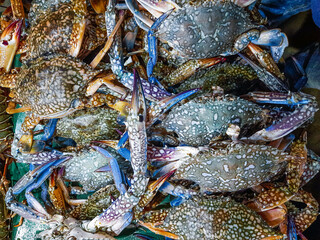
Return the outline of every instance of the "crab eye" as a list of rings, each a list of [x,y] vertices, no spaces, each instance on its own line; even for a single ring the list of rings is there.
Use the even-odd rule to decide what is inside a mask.
[[[144,120],[144,119],[143,115],[139,115],[139,122],[143,122]]]

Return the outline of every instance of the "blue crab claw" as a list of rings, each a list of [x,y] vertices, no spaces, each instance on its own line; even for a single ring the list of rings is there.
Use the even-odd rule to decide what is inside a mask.
[[[275,104],[279,105],[296,106],[309,104],[313,102],[314,100],[311,96],[306,94],[300,93],[292,93],[294,92],[286,93],[266,92],[260,92],[256,91],[258,92],[252,92],[242,96],[243,97],[251,101],[264,104]]]
[[[12,188],[9,188],[6,194],[5,199],[6,204],[8,208],[9,209],[15,213],[28,220],[39,223],[48,221],[47,220],[47,217],[44,215],[21,203],[15,200]]]
[[[189,156],[191,154],[196,154],[200,151],[199,148],[184,146],[180,146],[182,147],[170,148],[149,147],[148,146],[147,157],[148,161],[152,163],[153,165],[159,162],[165,163],[170,162],[176,161]]]
[[[154,77],[152,75],[155,64],[156,66],[157,58],[157,39],[154,35],[155,32],[162,22],[171,14],[174,9],[171,9],[159,17],[153,24],[149,30],[147,35],[148,39],[148,48],[149,58],[147,66],[147,74],[149,79],[147,80],[153,84],[159,84],[158,80]]]
[[[33,154],[38,153],[45,150],[46,145],[46,141],[47,141],[53,137],[56,127],[58,120],[59,119],[50,119],[48,123],[44,128],[43,135],[40,140],[35,140],[32,142],[32,146],[30,152],[28,153]]]
[[[92,220],[85,228],[90,231],[95,231],[98,229],[109,230],[119,234],[126,225],[129,224],[132,218],[132,208],[138,204],[147,187],[149,179],[146,175],[147,167],[146,155],[147,149],[146,134],[145,121],[146,111],[145,102],[143,94],[143,89],[138,74],[134,72],[134,77],[131,107],[130,111],[129,111],[126,124],[129,138],[129,142],[131,154],[131,163],[133,170],[133,178],[131,181],[131,185],[128,190],[112,203],[107,210]],[[140,96],[141,92],[142,98]]]
[[[142,112],[143,122],[146,118],[146,104],[143,90],[140,77],[137,71],[134,68],[134,78],[132,95],[131,104],[131,114],[134,116],[138,116],[141,111],[143,111]],[[142,97],[140,97],[139,91],[142,95]],[[140,89],[141,91],[138,90]]]
[[[42,141],[46,141],[52,138],[54,134],[57,124],[57,123],[59,119],[50,119],[47,125],[45,126],[43,135],[41,139]]]
[[[173,96],[168,97],[158,102],[153,102],[148,112],[148,118],[147,127],[148,127],[153,124],[158,120],[160,116],[171,108],[176,104],[183,100],[192,95],[200,90],[201,89],[198,88],[194,89],[188,90]]]
[[[55,167],[56,167],[70,158],[71,157],[65,157],[58,160],[54,160],[40,166],[31,171],[26,174],[16,183],[14,187],[10,188],[7,193],[5,199],[6,204],[10,210],[31,221],[38,222],[45,222],[51,217],[41,205],[35,198],[31,192],[32,190],[41,186],[44,182],[50,175]],[[26,188],[26,196],[29,207],[15,200],[14,196],[22,192]]]
[[[94,141],[91,143],[101,143],[113,148],[123,157],[128,160],[131,161],[130,152],[130,150],[126,148],[122,147],[128,139],[128,136],[126,131],[118,142],[118,140],[106,140]]]
[[[153,21],[139,11],[139,8],[136,2],[137,1],[131,0],[125,0],[126,4],[129,9],[133,14],[136,20],[137,19],[138,19],[137,23],[140,27],[139,22],[144,23],[142,24],[146,27],[142,29],[147,29],[153,25]]]
[[[258,39],[253,39],[251,42],[258,45],[269,46],[271,51],[272,56],[276,63],[277,62],[278,62],[282,56],[285,48],[288,46],[288,39],[286,35],[279,29],[272,29],[270,30],[262,31]]]
[[[110,163],[109,162],[112,172],[114,181],[117,188],[120,193],[123,194],[127,191],[125,184],[125,181],[122,176],[124,175],[121,172],[120,168],[116,159],[106,150],[100,147],[96,146],[93,146],[91,147],[100,153],[105,157],[109,159]]]
[[[0,68],[4,68],[6,72],[9,72],[12,64],[12,62],[18,48],[20,40],[20,37],[23,20],[18,20],[13,22],[12,22],[3,32],[0,38],[0,55],[1,59],[0,63]]]
[[[20,194],[22,191],[34,183],[34,181],[38,179],[39,177],[44,176],[41,174],[46,173],[52,171],[52,169],[58,166],[71,158],[72,157],[63,157],[57,160],[52,160],[37,167],[33,170],[27,173],[16,183],[12,189],[14,195]]]
[[[169,194],[176,197],[175,199],[170,202],[170,205],[173,206],[178,206],[184,202],[184,201],[189,199],[193,197],[191,196],[198,195],[198,192],[194,190],[190,189],[187,189],[183,187],[178,185],[176,186],[168,182],[166,182],[160,187],[159,191]]]
[[[311,0],[311,4],[312,14],[313,19],[316,25],[320,28],[320,2],[317,0]]]
[[[290,133],[299,127],[304,123],[313,117],[315,112],[318,110],[316,104],[307,104],[300,107],[299,107],[293,112],[272,125],[268,127],[257,132],[247,139],[252,140],[257,141],[255,140],[270,141],[275,140],[283,137]]]

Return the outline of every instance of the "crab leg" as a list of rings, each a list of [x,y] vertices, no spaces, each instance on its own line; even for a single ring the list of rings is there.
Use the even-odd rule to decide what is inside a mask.
[[[156,78],[152,76],[153,71],[155,64],[156,66],[157,58],[157,39],[155,35],[154,37],[155,32],[154,34],[155,31],[164,20],[171,14],[174,9],[172,9],[170,10],[159,17],[153,24],[149,30],[147,35],[148,39],[148,47],[149,59],[147,65],[147,73],[149,82],[153,84],[158,84],[158,87],[160,84]]]
[[[76,19],[76,21],[73,26],[72,33],[70,37],[70,43],[71,47],[69,50],[69,54],[74,57],[77,57],[80,51],[80,49],[83,39],[85,30],[86,22],[85,16],[87,12],[86,4],[86,0],[72,0],[73,7],[75,11],[76,15],[75,21]]]
[[[56,168],[51,175],[50,177],[48,191],[50,198],[51,201],[56,211],[60,214],[61,214],[65,213],[66,209],[66,202],[65,202],[61,188],[57,185],[57,183],[56,179],[58,174]]]
[[[274,61],[270,55],[267,51],[263,50],[259,47],[258,46],[251,43],[250,44],[249,42],[248,47],[258,60],[261,65],[268,71],[269,71],[273,74],[281,79],[284,79],[284,75],[281,72],[277,65]]]
[[[63,200],[61,199],[59,200],[61,205],[62,200],[63,201],[67,202],[70,206],[77,206],[82,204],[87,201],[84,199],[70,199],[69,193],[67,188],[64,182],[63,181],[62,176],[64,171],[64,167],[63,167],[59,169],[56,179],[57,185],[58,187],[61,191],[63,195]],[[60,196],[60,193],[59,194]]]
[[[0,68],[3,68],[5,72],[9,72],[12,64],[13,59],[15,55],[19,45],[21,30],[23,20],[17,20],[13,22],[3,31],[3,32],[0,38],[0,55],[1,59],[0,64]]]
[[[109,74],[105,76],[98,76],[98,78],[89,83],[87,89],[86,95],[89,96],[93,95],[102,85],[106,85],[109,88],[122,95],[122,96],[126,96],[128,93],[127,94],[127,89],[119,83],[115,82],[116,76],[113,74]]]
[[[271,91],[282,92],[288,92],[289,90],[288,86],[280,79],[279,79],[270,73],[270,72],[263,68],[259,66],[247,57],[240,53],[237,54],[242,58],[254,69],[257,74],[259,78]]]
[[[132,89],[134,78],[133,74],[124,70],[123,64],[122,62],[121,39],[118,32],[115,36],[115,40],[111,46],[109,54],[111,65],[112,70],[114,74],[118,76],[122,84],[130,89]],[[151,84],[147,81],[141,78],[141,82],[144,90],[144,93],[147,99],[153,101],[157,101],[162,99],[171,95],[171,94],[164,90],[156,86]],[[108,34],[110,35],[116,24],[115,18],[115,14],[113,6],[109,6],[106,12],[105,16]],[[111,0],[110,3],[111,5]]]
[[[25,117],[25,121],[23,123],[21,127],[23,133],[25,133],[26,134],[22,135],[19,141],[19,147],[21,150],[21,152],[25,152],[29,153],[31,151],[33,142],[33,130],[40,121],[41,120],[40,117],[35,116],[32,112],[30,115]]]
[[[26,174],[16,183],[12,189],[13,190],[13,194],[16,195],[20,194],[22,191],[28,187],[33,183],[34,179],[38,178],[42,173],[46,171],[50,168],[52,168],[56,167],[62,163],[70,159],[72,157],[63,157],[63,158],[56,160],[52,160],[37,167],[34,170],[30,171]]]
[[[147,164],[146,158],[147,146],[146,139],[145,116],[145,111],[144,100],[139,99],[139,86],[140,82],[135,72],[135,78],[132,97],[132,107],[127,119],[127,125],[131,155],[131,162],[134,173],[132,183],[131,181],[131,186],[125,194],[121,195],[118,199],[114,201],[110,207],[99,216],[94,219],[88,224],[87,228],[92,231],[102,228],[103,229],[109,228],[118,234],[122,231],[122,227],[119,230],[119,226],[124,226],[124,222],[118,222],[121,217],[129,213],[133,207],[137,205],[141,197],[144,193],[148,184],[149,178],[145,176]],[[141,109],[144,114],[140,115]]]
[[[92,146],[93,150],[94,149],[110,160],[110,164],[111,170],[113,174],[113,178],[116,186],[120,194],[125,194],[125,193],[127,190],[122,177],[121,171],[118,164],[116,159],[106,150],[100,147],[96,146]]]
[[[141,13],[137,4],[134,0],[126,0],[125,2],[129,9],[132,14],[134,15],[135,19],[136,19],[140,20],[137,22],[139,26],[139,21],[140,21],[148,28],[150,28],[153,24],[154,22],[150,19]]]
[[[14,19],[23,19],[25,18],[25,14],[23,6],[22,0],[11,0],[10,3],[11,1],[11,6],[13,13]]]
[[[27,219],[31,221],[38,222],[44,221],[48,220],[49,215],[50,216],[33,196],[31,192],[33,189],[39,187],[52,172],[54,168],[71,158],[65,157],[55,161],[51,161],[38,167],[24,175],[15,185],[14,187],[8,189],[5,199],[7,205],[9,209]],[[14,196],[22,192],[26,188],[26,195],[28,202],[31,207],[25,205],[15,200]],[[35,211],[32,207],[36,208]]]
[[[147,223],[140,221],[139,222],[140,225],[145,227],[151,231],[157,234],[162,235],[169,238],[174,239],[179,239],[179,236],[175,234],[169,232],[159,228],[156,228],[156,226],[162,224],[166,218],[169,212],[169,210],[167,209],[161,209],[161,210],[148,213],[148,217],[144,220],[149,222]]]
[[[8,209],[21,216],[24,218],[34,222],[40,222],[38,223],[44,222],[48,221],[47,220],[46,216],[19,202],[15,200],[12,187],[11,189],[10,187],[6,195],[5,199]]]
[[[187,61],[187,62],[181,65],[175,70],[167,77],[164,80],[165,87],[166,86],[173,86],[182,82],[186,79],[193,75],[194,73],[200,69],[203,69],[217,64],[225,61],[225,58],[219,57],[215,57],[213,58],[204,59],[196,60],[197,59]]]
[[[94,68],[98,65],[101,60],[105,55],[107,53],[111,46],[117,31],[119,31],[118,30],[124,19],[124,11],[120,11],[119,15],[120,17],[117,23],[109,36],[107,41],[104,47],[100,51],[97,55],[92,61],[90,64],[90,66]]]

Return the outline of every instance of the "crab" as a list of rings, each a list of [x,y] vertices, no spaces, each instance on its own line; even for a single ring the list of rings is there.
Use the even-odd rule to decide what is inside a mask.
[[[23,151],[29,151],[32,144],[32,129],[38,124],[41,119],[59,118],[67,115],[86,106],[90,107],[94,107],[102,105],[107,102],[111,105],[115,103],[116,99],[113,95],[107,95],[91,92],[95,84],[102,84],[107,82],[113,78],[109,76],[94,78],[100,72],[93,69],[89,66],[81,61],[70,56],[62,55],[57,54],[39,58],[33,61],[30,67],[25,66],[13,77],[11,82],[2,81],[0,85],[8,87],[14,88],[14,92],[10,93],[15,96],[12,101],[23,104],[22,108],[15,110],[13,102],[8,107],[7,112],[11,114],[24,111],[32,111],[25,120],[22,129],[26,134],[22,136],[21,142]],[[122,93],[127,92],[124,88]],[[93,97],[85,98],[90,95]]]
[[[188,147],[182,147],[162,149],[151,148],[148,160],[157,165],[170,161],[168,164],[153,173],[157,176],[172,170],[177,169],[171,180],[185,179],[196,183],[200,188],[200,192],[232,192],[241,190],[256,186],[263,182],[268,181],[277,174],[285,167],[287,162],[294,162],[293,157],[272,147],[263,145],[238,143],[224,141],[226,142],[218,142],[214,145],[210,147],[202,147],[198,148]]]
[[[157,127],[172,131],[177,134],[180,142],[191,146],[202,146],[207,145],[213,140],[229,136],[233,139],[240,139],[246,137],[253,140],[258,140],[269,141],[279,139],[292,131],[314,116],[314,114],[318,109],[313,96],[297,93],[283,94],[285,93],[273,93],[255,92],[245,95],[248,100],[232,95],[223,95],[220,88],[215,88],[213,94],[207,93],[196,97],[185,103],[173,108]],[[295,110],[282,118],[278,119],[274,119],[267,113],[271,110],[264,109],[259,105],[251,101],[267,104],[267,103],[284,105],[287,104],[296,106]],[[269,127],[258,130],[262,127],[269,124],[270,120],[274,121]],[[152,132],[150,138],[153,139]]]
[[[262,193],[260,190],[257,197],[251,200],[247,204],[247,206],[256,211],[262,216],[271,224],[275,226],[282,223],[284,221],[283,216],[278,214],[280,208],[281,212],[281,205],[286,204],[289,210],[288,214],[292,219],[297,231],[301,233],[304,231],[317,219],[318,215],[319,207],[317,202],[311,194],[303,190],[302,187],[312,179],[320,170],[320,166],[319,157],[306,148],[306,133],[304,132],[299,139],[292,143],[291,148],[290,155],[296,158],[295,162],[299,162],[299,166],[289,166],[294,174],[296,175],[295,179],[290,176],[287,175],[287,180],[291,178],[288,186],[282,182],[275,182],[262,185]],[[300,210],[290,203],[290,200],[305,203],[306,207]]]
[[[119,131],[123,131],[124,127],[117,125],[117,120],[118,112],[112,108],[102,107],[97,108],[91,108],[78,111],[68,116],[63,118],[58,121],[56,131],[57,131],[56,136],[73,139],[77,144],[77,146],[82,146],[90,144],[92,140],[93,141],[108,139],[115,139],[119,138]]]
[[[156,63],[157,56],[156,43],[156,37],[166,41],[175,49],[179,51],[183,56],[193,59],[201,59],[214,57],[220,55],[224,56],[237,54],[250,44],[253,43],[271,46],[272,55],[278,61],[281,57],[284,50],[288,43],[286,35],[277,29],[269,30],[260,32],[256,24],[251,21],[249,15],[243,7],[250,5],[253,1],[235,1],[231,0],[225,1],[216,0],[208,1],[203,1],[181,2],[182,7],[173,2],[165,2],[139,1],[139,3],[158,19],[154,22],[141,13],[140,13],[136,3],[131,0],[127,0],[126,3],[133,14],[140,27],[148,31],[149,40],[148,41],[150,58],[147,71],[149,79],[153,80],[152,75],[153,68]],[[278,88],[278,91],[284,91],[289,90],[280,79],[265,76],[262,80],[270,89],[274,89]],[[267,61],[263,62],[268,65],[273,61]],[[277,67],[272,63],[272,68]]]
[[[217,197],[211,198],[199,197],[195,197],[174,208],[157,210],[146,213],[140,222],[141,225],[158,234],[174,239],[250,239],[261,240],[282,239],[283,235],[267,225],[259,215],[245,206],[227,197]]]
[[[284,221],[286,211],[280,206],[290,200],[303,202],[307,205],[306,209],[293,211],[293,220],[297,227],[298,231],[303,231],[309,227],[317,218],[318,204],[311,194],[304,191],[300,188],[311,179],[319,172],[320,166],[318,157],[307,157],[306,143],[298,140],[292,144],[290,154],[283,151],[292,141],[291,135],[285,139],[275,141],[267,145],[256,144],[240,142],[231,142],[219,141],[215,142],[209,147],[204,147],[194,148],[190,147],[162,148],[150,147],[148,151],[148,160],[155,166],[164,166],[154,172],[155,177],[156,176],[175,170],[175,174],[170,179],[170,183],[178,183],[182,180],[190,182],[200,187],[200,193],[205,194],[223,192],[230,192],[234,193],[240,190],[251,188],[258,189],[260,184],[267,185],[266,189],[258,194],[255,198],[246,201],[246,205],[260,214],[271,226],[275,226]],[[178,196],[177,203],[182,202],[199,194],[199,190],[187,189],[167,183],[159,190]],[[281,175],[286,168],[286,183],[282,182],[274,182],[276,176]],[[275,143],[280,149],[273,147]]]
[[[20,50],[19,53],[26,52],[27,56],[24,58],[26,61],[46,54],[59,53],[69,54],[75,57],[79,55],[85,56],[85,52],[94,50],[98,46],[102,44],[106,39],[106,35],[103,14],[96,14],[90,5],[88,8],[85,0],[77,1],[45,1],[39,0],[32,3],[29,14],[30,29],[28,29],[28,33],[26,41],[26,46],[20,46]],[[11,0],[13,12],[20,11],[21,7],[21,1]],[[82,53],[80,53],[80,46],[82,49]],[[95,7],[95,2],[91,5]]]

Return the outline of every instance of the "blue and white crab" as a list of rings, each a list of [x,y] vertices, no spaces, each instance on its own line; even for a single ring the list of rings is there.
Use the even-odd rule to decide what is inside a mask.
[[[268,141],[275,140],[284,136],[291,132],[313,117],[315,112],[318,110],[317,105],[313,96],[300,93],[292,93],[288,94],[282,93],[274,93],[254,92],[244,95],[249,101],[239,97],[231,95],[220,95],[214,92],[215,95],[207,94],[201,95],[185,103],[179,105],[173,108],[157,127],[174,132],[178,137],[180,143],[192,146],[201,146],[208,145],[210,141],[220,138],[225,138],[228,136],[234,139],[239,139],[247,137],[252,140],[259,140]],[[269,104],[284,105],[288,104],[295,107],[294,111],[289,113],[278,120],[267,113],[270,111],[251,101],[255,101],[260,104]],[[159,135],[151,132],[150,139],[157,138],[161,139]]]
[[[147,69],[149,78],[153,82],[152,72],[157,60],[156,37],[158,37],[180,52],[185,57],[195,59],[211,58],[220,55],[233,55],[239,53],[251,43],[271,46],[271,51],[274,59],[278,61],[281,57],[285,48],[289,44],[285,34],[276,29],[260,31],[258,26],[250,20],[250,14],[243,8],[255,2],[251,0],[247,1],[235,1],[231,0],[225,1],[216,0],[206,1],[183,1],[175,3],[171,1],[156,1],[140,0],[139,3],[153,15],[158,18],[155,22],[140,13],[135,2],[131,0],[127,0],[126,3],[133,14],[140,27],[148,31],[148,41],[150,58]],[[264,77],[260,79],[265,82],[268,87],[280,91],[284,91],[288,89],[281,80],[273,77],[262,68],[254,66]],[[269,66],[274,65],[271,60],[263,63]]]

